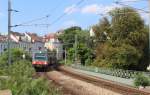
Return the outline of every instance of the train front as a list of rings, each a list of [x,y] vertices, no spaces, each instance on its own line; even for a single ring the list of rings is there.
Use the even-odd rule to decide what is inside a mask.
[[[32,65],[35,67],[40,67],[38,68],[47,67],[49,63],[48,62],[48,57],[47,53],[41,52],[37,53],[34,53],[32,59]]]

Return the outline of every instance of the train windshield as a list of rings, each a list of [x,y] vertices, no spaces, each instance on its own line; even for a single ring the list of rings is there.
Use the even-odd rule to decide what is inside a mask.
[[[35,53],[34,58],[34,60],[39,60],[43,61],[47,60],[47,55],[44,53]]]

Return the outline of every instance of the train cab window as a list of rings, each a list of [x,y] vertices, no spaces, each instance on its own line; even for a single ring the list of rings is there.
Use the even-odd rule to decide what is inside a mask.
[[[44,53],[35,53],[34,58],[34,60],[43,60],[41,61],[47,60],[47,55]]]

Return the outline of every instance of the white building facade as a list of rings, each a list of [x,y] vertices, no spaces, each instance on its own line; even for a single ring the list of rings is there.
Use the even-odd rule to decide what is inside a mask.
[[[45,46],[48,50],[52,51],[56,51],[56,56],[58,60],[64,59],[63,58],[63,47],[62,43],[58,40],[57,36],[53,34],[50,35],[46,37],[45,38]]]
[[[95,37],[95,33],[92,27],[90,30],[90,37]]]
[[[41,39],[41,42],[39,39],[38,41],[32,38],[33,37],[27,34],[28,33],[20,34],[16,32],[14,33],[13,33],[11,37],[10,48],[19,48],[31,53],[34,51],[38,51],[40,48],[40,50],[44,50],[45,49],[44,44],[45,46],[44,41],[43,43]],[[8,49],[8,44],[7,39],[3,40],[1,35],[0,46],[0,54],[1,54]],[[34,38],[36,38],[35,36]],[[32,41],[33,40],[35,41]]]
[[[21,42],[17,43],[13,41],[11,41],[10,44],[10,48],[19,48],[29,52],[30,51],[31,43],[27,42]],[[8,49],[8,42],[6,41],[0,41],[0,54],[1,54]]]

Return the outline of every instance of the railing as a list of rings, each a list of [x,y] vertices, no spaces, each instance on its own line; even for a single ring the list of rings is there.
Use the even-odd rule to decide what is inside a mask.
[[[79,69],[92,72],[104,74],[114,76],[128,79],[133,78],[135,78],[135,74],[136,75],[140,73],[144,73],[143,74],[150,77],[150,72],[142,72],[130,70],[115,69],[107,68],[100,68],[87,66],[77,65],[72,64],[74,65],[71,65],[71,67],[78,69]]]

